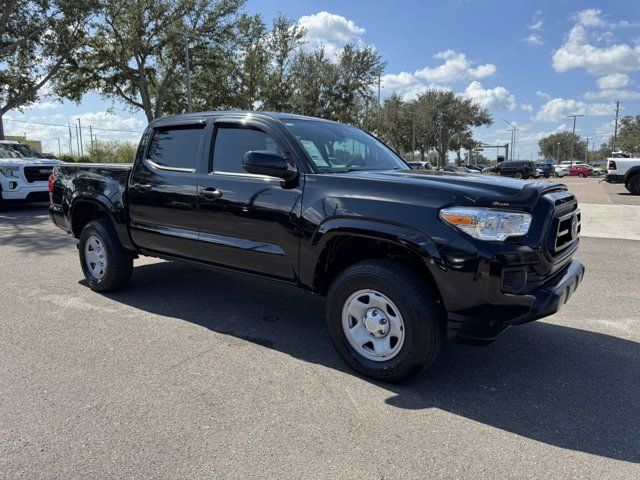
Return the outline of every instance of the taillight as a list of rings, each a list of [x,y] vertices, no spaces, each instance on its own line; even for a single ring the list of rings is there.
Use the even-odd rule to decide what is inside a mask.
[[[617,170],[617,166],[615,161],[611,160],[609,160],[608,165],[608,169],[611,170]]]
[[[53,204],[53,196],[54,184],[56,177],[54,172],[52,172],[49,177],[48,180],[48,186],[50,201],[51,204]]]

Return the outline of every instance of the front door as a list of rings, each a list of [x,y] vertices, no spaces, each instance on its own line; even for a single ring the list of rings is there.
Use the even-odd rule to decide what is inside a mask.
[[[198,180],[196,171],[200,162],[204,141],[205,121],[191,121],[185,124],[160,124],[144,134],[143,142],[149,141],[147,146],[141,143],[128,185],[128,200],[132,240],[138,247],[162,253],[192,258],[196,258],[198,229],[197,220],[197,186]]]
[[[299,236],[298,231],[302,194],[302,177],[293,185],[283,186],[281,179],[261,175],[249,174],[241,167],[245,152],[255,150],[265,150],[278,151],[288,157],[290,151],[281,135],[267,124],[217,120],[215,126],[213,148],[209,155],[208,173],[200,175],[198,200],[199,210],[199,258],[217,264],[288,280],[295,280],[298,267]]]

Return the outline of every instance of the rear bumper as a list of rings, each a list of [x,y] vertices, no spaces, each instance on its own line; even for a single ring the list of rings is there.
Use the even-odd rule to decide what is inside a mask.
[[[605,181],[609,183],[623,183],[624,181],[624,175],[611,174],[607,174],[605,177]]]
[[[462,343],[487,344],[494,340],[511,326],[537,320],[556,313],[567,301],[577,288],[584,276],[585,268],[578,260],[572,260],[552,281],[524,295],[519,295],[503,293],[492,298],[492,304],[480,309],[463,313],[450,313],[448,319],[448,339]]]

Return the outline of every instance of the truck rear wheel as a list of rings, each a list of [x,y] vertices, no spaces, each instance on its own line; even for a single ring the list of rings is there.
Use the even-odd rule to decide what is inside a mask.
[[[107,219],[102,218],[88,223],[82,230],[79,241],[79,253],[81,266],[86,279],[91,289],[99,292],[115,291],[127,285],[132,274],[133,266],[133,256],[121,244],[111,222]]]
[[[626,187],[629,192],[634,195],[640,195],[640,174],[637,174],[632,177],[626,182]]]
[[[414,271],[399,263],[388,260],[367,260],[349,267],[338,276],[331,286],[327,300],[327,323],[330,337],[338,353],[350,366],[363,375],[386,382],[398,382],[412,377],[423,368],[432,364],[440,352],[444,334],[444,312],[427,284]]]

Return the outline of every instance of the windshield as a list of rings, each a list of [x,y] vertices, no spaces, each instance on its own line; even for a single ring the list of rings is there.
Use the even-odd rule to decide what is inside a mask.
[[[9,144],[5,143],[0,145],[0,158],[45,158],[44,156],[31,147],[27,145],[21,144]]]
[[[335,123],[320,121],[294,119],[284,121],[285,125],[301,143],[321,173],[335,173],[360,170],[382,170],[405,169],[409,168],[394,152],[370,135],[357,128]]]

